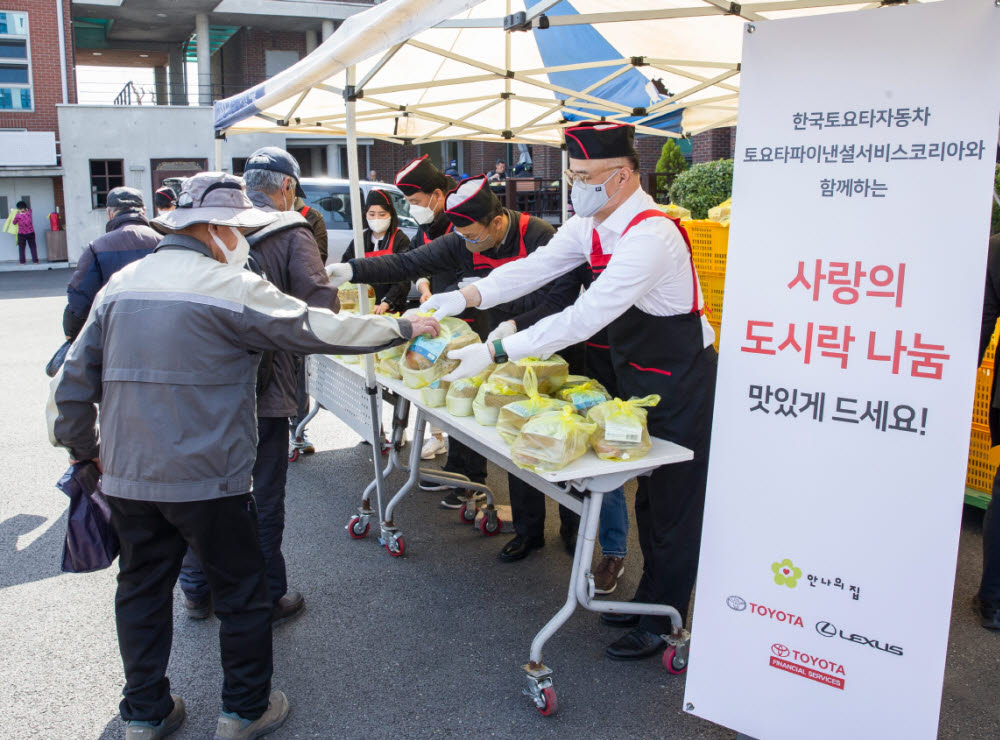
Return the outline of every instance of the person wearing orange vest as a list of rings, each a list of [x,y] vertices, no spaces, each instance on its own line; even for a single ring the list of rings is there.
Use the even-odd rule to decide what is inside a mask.
[[[660,395],[660,403],[648,412],[649,433],[692,449],[695,457],[688,462],[663,466],[638,481],[635,508],[638,537],[644,559],[643,572],[634,601],[672,605],[685,620],[697,569],[707,473],[717,362],[713,331],[703,314],[703,299],[686,234],[677,222],[667,217],[640,185],[633,125],[609,122],[586,122],[564,130],[570,164],[566,177],[570,182],[575,216],[566,222],[545,249],[496,270],[490,276],[459,291],[437,295],[424,304],[440,318],[476,307],[487,308],[508,302],[586,263],[597,278],[573,305],[525,330],[485,345],[474,345],[451,352],[448,357],[462,362],[446,381],[475,375],[490,363],[552,354],[567,346],[594,337],[605,328],[615,378],[621,398]],[[633,629],[606,649],[608,658],[635,661],[661,652],[671,622],[663,617],[605,613],[602,623]]]
[[[465,180],[444,198],[444,214],[455,228],[425,245],[402,254],[351,260],[347,264],[327,267],[333,284],[349,281],[378,285],[430,274],[454,273],[462,284],[484,278],[500,266],[520,261],[550,241],[556,231],[545,220],[505,208],[489,187],[485,174]],[[486,314],[493,338],[527,327],[572,303],[581,290],[579,276],[566,276],[533,290],[530,294],[491,308]],[[544,496],[515,476],[508,476],[516,536],[501,550],[500,559],[506,562],[518,561],[544,544]],[[562,520],[561,533],[568,552],[574,547],[578,520],[572,512],[560,507]],[[468,451],[483,462],[478,474],[455,469],[461,461],[453,459],[454,450],[460,446],[450,439],[449,462],[444,469],[462,473],[479,482],[485,481],[485,460],[475,452]],[[452,488],[441,503],[441,507],[457,509],[472,498],[465,490]],[[582,363],[571,362],[577,372],[582,372]],[[541,503],[541,512],[537,515],[535,504]]]
[[[368,193],[365,203],[365,212],[366,226],[363,233],[364,255],[369,258],[392,254],[400,254],[407,251],[410,245],[409,237],[399,228],[398,217],[389,195],[381,189],[373,188]],[[371,313],[382,314],[387,312],[402,313],[405,309],[410,286],[410,280],[402,280],[396,283],[374,285],[375,303]],[[355,245],[353,239],[340,260],[346,262],[356,257]]]

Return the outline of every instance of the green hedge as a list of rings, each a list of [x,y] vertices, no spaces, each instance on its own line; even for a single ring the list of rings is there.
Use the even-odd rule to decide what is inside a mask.
[[[728,159],[697,164],[677,176],[669,191],[670,201],[690,210],[694,219],[707,219],[708,211],[721,203],[731,196],[733,175],[733,159]]]

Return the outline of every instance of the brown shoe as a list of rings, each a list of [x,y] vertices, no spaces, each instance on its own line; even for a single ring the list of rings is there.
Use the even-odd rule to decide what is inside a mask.
[[[272,616],[272,624],[276,624],[295,616],[301,613],[304,608],[305,602],[303,595],[296,591],[289,591],[281,597],[275,606]]]
[[[624,572],[624,559],[612,556],[604,556],[593,572],[595,591],[596,594],[609,594],[615,591],[618,580]]]

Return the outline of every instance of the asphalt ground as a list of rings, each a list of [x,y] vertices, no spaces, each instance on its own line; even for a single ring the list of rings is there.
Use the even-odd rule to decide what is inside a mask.
[[[344,529],[372,475],[371,450],[329,413],[321,412],[309,429],[319,452],[289,466],[285,548],[290,585],[306,594],[305,614],[274,629],[275,686],[288,693],[293,713],[275,738],[733,738],[735,733],[682,712],[684,678],[667,674],[656,659],[628,665],[607,660],[602,649],[622,632],[599,625],[597,616],[579,611],[546,646],[545,661],[552,667],[561,710],[554,717],[542,718],[521,691],[526,684],[522,670],[533,635],[564,602],[571,559],[562,549],[554,503],[549,502],[545,548],[516,565],[497,562],[496,555],[508,535],[488,539],[437,506],[440,494],[418,493],[403,502],[397,517],[408,543],[408,557],[392,560],[373,538],[351,541]],[[50,447],[43,422],[49,382],[41,369],[61,341],[61,320],[68,270],[0,274],[0,410],[0,703],[0,739],[109,740],[125,735],[117,710],[123,679],[113,617],[115,567],[89,575],[59,573],[67,499],[53,486],[67,467],[66,452]],[[981,512],[967,507],[963,521],[939,737],[990,740],[1000,737],[1000,635],[982,630],[968,606],[981,572]],[[219,712],[218,621],[189,621],[176,591],[174,644],[169,673],[173,691],[185,697],[189,717],[175,738],[210,738]],[[630,597],[638,576],[639,557],[634,532],[619,595]],[[490,483],[502,504],[507,496],[506,478],[491,467]],[[912,609],[920,610],[920,594],[914,594]]]

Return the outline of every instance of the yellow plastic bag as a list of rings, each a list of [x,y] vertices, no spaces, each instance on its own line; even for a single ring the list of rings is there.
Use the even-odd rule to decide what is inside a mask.
[[[478,423],[485,426],[496,426],[500,409],[509,403],[516,401],[527,400],[527,395],[521,390],[512,388],[502,383],[494,383],[491,376],[489,380],[480,386],[472,406],[473,413]]]
[[[596,429],[591,436],[590,441],[595,453],[602,459],[620,462],[636,460],[646,455],[652,447],[647,427],[647,415],[646,408],[656,406],[660,400],[660,395],[651,395],[643,398],[632,398],[627,401],[616,399],[600,404],[590,409],[587,419],[596,425]]]
[[[430,408],[445,406],[447,394],[451,384],[443,380],[437,380],[421,390],[421,398],[424,405]]]
[[[359,284],[345,283],[338,288],[338,296],[342,310],[350,311],[354,311],[358,310],[359,304]],[[375,295],[373,287],[368,284],[369,307],[372,308]]]
[[[708,219],[706,220],[722,223],[727,223],[730,219],[732,202],[730,197],[722,203],[708,211]]]
[[[545,360],[538,358],[525,358],[516,362],[509,362],[502,365],[490,376],[489,381],[495,383],[501,383],[512,389],[524,393],[523,377],[525,370],[530,367],[534,370],[537,381],[538,391],[543,394],[552,395],[563,385],[569,374],[569,368],[567,362],[558,355],[553,355]]]
[[[451,383],[447,394],[445,404],[448,412],[455,416],[462,417],[472,416],[473,412],[472,405],[480,387],[497,366],[492,364],[477,376],[457,380]]]
[[[667,205],[659,205],[658,208],[672,218],[684,220],[688,220],[691,218],[691,214],[690,210],[676,204],[671,203]]]
[[[511,445],[528,419],[538,414],[561,409],[568,402],[541,395],[537,390],[537,382],[535,378],[533,369],[528,368],[524,375],[523,382],[528,398],[524,400],[511,402],[500,409],[496,424],[497,431],[503,440]]]
[[[402,377],[399,366],[399,357],[386,359],[376,359],[374,369],[376,373],[399,381]]]
[[[561,409],[536,415],[526,422],[511,446],[511,458],[518,466],[539,473],[558,471],[587,452],[589,436],[596,430],[596,425],[585,420],[568,405]]]
[[[422,388],[434,382],[458,367],[459,361],[446,359],[449,352],[481,341],[479,337],[467,323],[454,317],[446,317],[440,321],[441,331],[437,338],[426,334],[416,337],[406,344],[403,356],[400,362],[400,369],[403,381],[408,387],[416,389]]]
[[[556,397],[573,405],[578,413],[584,414],[592,407],[611,399],[611,396],[601,383],[595,380],[586,378],[581,382],[571,384],[567,383],[562,386],[556,395]]]

